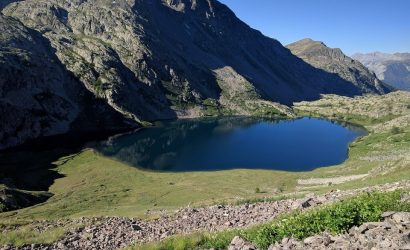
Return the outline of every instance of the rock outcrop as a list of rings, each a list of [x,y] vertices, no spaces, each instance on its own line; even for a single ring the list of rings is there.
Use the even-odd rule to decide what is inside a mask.
[[[38,32],[23,25],[15,19],[0,14],[0,119],[1,123],[0,136],[0,149],[18,144],[32,138],[63,133],[77,128],[81,130],[91,130],[116,128],[120,129],[129,125],[125,123],[125,119],[104,102],[96,98],[87,91],[82,83],[75,78],[71,72],[67,71],[65,67],[54,54],[54,50],[47,39]]]
[[[248,242],[247,242],[243,239],[238,236],[236,236],[231,242],[229,246],[228,245],[228,250],[256,250],[257,248],[252,244]]]
[[[344,79],[339,76],[311,66],[292,54],[277,41],[264,36],[241,21],[224,5],[215,0],[84,0],[33,0],[17,1],[9,0],[2,3],[2,23],[0,27],[0,75],[2,92],[0,96],[2,125],[0,139],[1,148],[18,144],[28,139],[53,134],[63,133],[74,128],[89,129],[98,123],[100,128],[122,127],[123,123],[113,122],[120,120],[115,114],[135,123],[180,117],[202,116],[210,106],[221,114],[252,114],[261,107],[275,110],[279,107],[272,102],[291,104],[295,101],[318,99],[320,94],[331,93],[350,96],[366,93],[383,94],[389,90],[376,81],[370,82],[365,79]]]
[[[39,203],[46,201],[53,194],[46,192],[29,192],[12,188],[10,188],[0,185],[0,212],[4,212],[19,209],[33,205]]]
[[[378,52],[364,54],[358,53],[353,55],[352,58],[356,59],[362,63],[377,75],[377,77],[385,82],[398,89],[410,91],[410,53],[400,53],[390,54]]]
[[[391,92],[392,88],[382,82],[371,72],[363,65],[359,62],[345,55],[341,50],[327,47],[323,42],[315,41],[311,39],[304,39],[288,45],[287,48],[291,50],[291,52],[313,66],[317,68],[325,70],[327,72],[334,74],[351,83],[359,89],[363,93],[370,93],[374,92],[374,89],[381,93]]]

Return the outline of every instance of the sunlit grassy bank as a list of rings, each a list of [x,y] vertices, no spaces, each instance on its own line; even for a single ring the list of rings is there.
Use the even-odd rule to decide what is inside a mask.
[[[144,216],[148,210],[155,211],[163,209],[174,209],[184,206],[197,206],[223,202],[230,202],[242,199],[267,196],[280,195],[296,186],[297,174],[262,170],[240,170],[209,172],[198,172],[168,173],[144,171],[102,156],[92,150],[86,150],[80,154],[64,164],[59,166],[55,169],[66,177],[57,179],[49,191],[55,195],[45,203],[17,211],[1,214],[1,219],[55,219],[67,217],[96,216]],[[258,187],[259,192],[255,192]]]

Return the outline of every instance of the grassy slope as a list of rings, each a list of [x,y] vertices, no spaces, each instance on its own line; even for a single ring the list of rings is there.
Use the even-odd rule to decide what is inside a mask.
[[[332,96],[316,102],[296,104],[296,108],[299,114],[309,114],[354,122],[364,125],[370,131],[370,135],[362,138],[351,145],[348,161],[340,165],[303,173],[294,173],[260,170],[238,170],[214,172],[174,173],[163,173],[144,171],[126,165],[122,163],[99,155],[91,150],[86,150],[67,161],[62,157],[57,163],[56,171],[66,176],[55,181],[49,191],[55,195],[45,203],[17,211],[0,214],[0,225],[42,219],[54,220],[66,217],[74,218],[82,216],[145,216],[148,209],[156,211],[163,209],[170,210],[188,205],[197,206],[225,202],[234,202],[238,200],[278,196],[296,192],[322,192],[337,188],[342,189],[366,186],[372,184],[396,181],[410,178],[409,158],[410,152],[410,123],[400,122],[400,133],[392,131],[389,120],[410,114],[410,93],[394,93],[384,97],[371,97],[352,99]],[[357,174],[370,174],[367,178],[335,185],[298,185],[297,179],[302,179],[347,176]],[[255,193],[256,187],[265,192]]]
[[[353,181],[338,185],[338,189],[344,189],[367,186],[377,184],[392,182],[410,178],[409,162],[410,158],[410,93],[406,92],[396,92],[383,96],[374,96],[351,98],[329,95],[316,102],[303,102],[295,105],[296,112],[300,114],[308,114],[313,116],[324,117],[345,122],[358,124],[363,126],[369,131],[369,135],[362,138],[356,141],[350,145],[349,159],[339,167],[319,170],[325,175],[334,168],[334,174],[346,175],[349,174],[369,174],[368,178],[358,181]],[[398,133],[394,131],[393,127],[398,127],[400,132]],[[312,176],[317,174],[312,173]]]
[[[65,233],[71,229],[83,227],[84,225],[78,223],[68,222],[64,223],[64,225],[54,225],[50,227],[43,231],[38,230],[36,223],[19,223],[16,229],[16,222],[8,223],[0,223],[0,230],[2,233],[2,237],[0,237],[0,246],[6,245],[21,246],[28,244],[50,244],[62,237]]]
[[[326,191],[330,188],[348,189],[398,181],[410,178],[410,118],[410,93],[400,92],[381,97],[370,97],[353,99],[333,96],[328,96],[318,102],[307,102],[296,104],[295,111],[300,115],[310,115],[363,125],[369,131],[369,135],[359,139],[350,145],[349,159],[339,166],[319,169],[308,173],[299,173],[304,178],[313,178],[354,174],[370,174],[364,179],[344,183],[330,187],[323,185],[313,185],[307,190],[319,192]],[[369,197],[364,196],[347,201],[301,213],[294,213],[282,216],[269,223],[244,230],[231,230],[215,233],[198,233],[191,235],[174,237],[166,240],[145,245],[136,245],[129,248],[134,249],[207,249],[211,248],[222,249],[226,247],[234,236],[239,235],[263,249],[267,249],[269,245],[285,237],[296,237],[301,239],[325,230],[336,233],[344,232],[353,225],[359,225],[364,222],[378,220],[382,211],[410,211],[409,203],[401,204],[399,192],[389,194],[375,194]],[[354,221],[353,217],[362,218],[362,220]]]
[[[210,172],[166,173],[143,171],[126,165],[122,163],[99,155],[92,150],[86,150],[63,165],[58,166],[56,170],[67,177],[55,180],[49,191],[56,194],[45,203],[17,211],[0,214],[0,220],[15,219],[57,219],[65,217],[98,216],[143,216],[147,210],[173,209],[189,205],[203,205],[242,198],[261,197],[267,194],[272,195],[276,193],[280,195],[279,189],[291,187],[295,185],[297,174],[260,170],[241,170]],[[268,193],[255,194],[256,187]]]

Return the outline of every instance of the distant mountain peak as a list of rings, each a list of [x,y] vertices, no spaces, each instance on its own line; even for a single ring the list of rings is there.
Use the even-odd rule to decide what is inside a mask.
[[[291,50],[293,54],[299,54],[299,55],[304,53],[310,51],[310,53],[320,53],[319,50],[326,51],[331,51],[335,54],[339,54],[340,57],[346,56],[342,51],[340,48],[332,48],[328,47],[325,43],[321,41],[317,41],[310,38],[306,38],[290,44],[286,46],[287,48]]]
[[[381,92],[388,91],[390,87],[381,82],[373,73],[368,70],[365,66],[344,54],[340,48],[329,48],[322,42],[313,40],[308,38],[287,45],[287,48],[291,50],[291,52],[316,68],[322,69],[330,73],[336,74],[347,81],[351,82],[366,92],[375,87]]]
[[[379,52],[373,52],[371,53],[355,53],[352,57],[361,62],[378,76],[382,80],[398,89],[405,90],[410,90],[410,53],[396,53],[392,54]]]
[[[302,39],[296,42],[292,43],[286,46],[292,46],[292,44],[298,44],[298,46],[304,45],[308,46],[306,45],[318,45],[326,47],[328,46],[323,42],[321,41],[317,41],[310,38],[305,38],[303,39]]]

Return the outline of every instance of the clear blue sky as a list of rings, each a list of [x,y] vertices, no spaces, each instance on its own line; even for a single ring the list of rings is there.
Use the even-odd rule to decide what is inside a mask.
[[[307,37],[325,42],[328,46],[340,48],[348,55],[358,52],[369,52],[378,51],[390,53],[395,52],[410,52],[410,0],[253,0],[219,0],[231,8],[241,20],[270,37],[277,39],[284,45]]]

